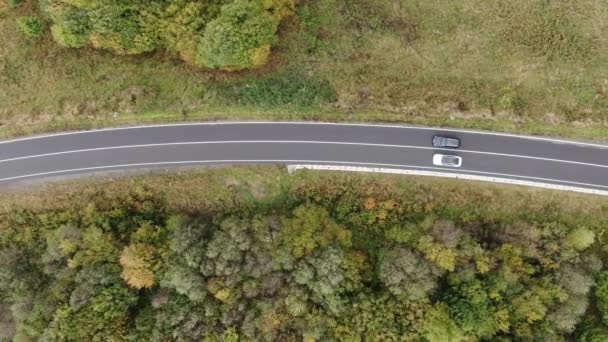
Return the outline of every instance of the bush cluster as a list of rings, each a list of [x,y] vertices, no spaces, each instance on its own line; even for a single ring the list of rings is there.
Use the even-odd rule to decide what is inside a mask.
[[[158,0],[130,1],[120,0],[50,0],[44,9],[52,21],[51,32],[57,43],[66,47],[77,48],[89,45],[95,48],[110,50],[118,54],[139,54],[164,49],[174,53],[184,60],[198,66],[216,69],[231,70],[239,70],[258,67],[266,63],[271,47],[277,41],[277,30],[281,19],[292,13],[294,5],[293,0],[170,0],[166,1]]]
[[[255,78],[251,77],[224,85],[220,86],[221,96],[229,102],[235,102],[248,105],[265,106],[285,106],[306,107],[320,104],[335,101],[336,95],[330,83],[318,76],[312,76],[303,71],[296,68],[285,68],[267,76]]]

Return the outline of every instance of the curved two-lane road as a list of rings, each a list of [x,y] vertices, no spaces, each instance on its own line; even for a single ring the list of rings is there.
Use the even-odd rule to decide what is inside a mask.
[[[342,165],[443,172],[493,177],[575,187],[608,192],[608,145],[471,131],[383,125],[314,123],[245,122],[241,123],[203,123],[132,127],[67,133],[0,141],[0,184],[36,178],[121,169],[178,165],[264,163]],[[463,142],[460,149],[448,152],[463,156],[463,166],[459,170],[432,166],[432,155],[439,151],[431,146],[431,139],[435,133],[458,137]]]

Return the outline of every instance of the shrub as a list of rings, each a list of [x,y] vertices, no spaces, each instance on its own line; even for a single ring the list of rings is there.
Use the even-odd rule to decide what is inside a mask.
[[[49,15],[54,19],[55,23],[51,28],[51,32],[56,42],[65,47],[77,48],[84,47],[89,42],[89,34],[91,29],[90,20],[86,11],[70,6],[60,6],[58,7],[49,7]]]
[[[507,110],[510,110],[518,114],[521,114],[526,105],[524,97],[520,94],[521,92],[511,87],[507,86],[508,87],[503,87],[500,91],[500,97],[498,98],[498,102],[501,107]]]
[[[21,6],[21,4],[25,1],[21,0],[6,0],[7,5],[11,8],[17,8]]]
[[[569,233],[566,239],[566,245],[571,247],[577,250],[583,250],[587,248],[592,245],[595,239],[595,235],[593,231],[583,227],[580,227]]]
[[[154,50],[158,44],[157,37],[145,34],[140,23],[140,9],[135,5],[127,4],[103,3],[94,8],[89,12],[92,30],[91,35],[91,41],[94,47],[108,49],[112,50],[119,54],[137,54]]]
[[[25,35],[32,38],[39,38],[43,31],[43,24],[39,17],[31,16],[23,16],[17,18],[16,21],[18,27],[21,32]]]
[[[261,78],[250,78],[223,89],[221,93],[232,101],[239,101],[244,104],[263,106],[292,105],[300,107],[308,107],[314,105],[335,101],[336,95],[332,87],[328,81],[317,77],[308,76],[303,72],[291,69],[289,70],[283,70]]]
[[[198,49],[197,64],[213,69],[236,70],[258,67],[265,64],[269,55],[271,46],[277,39],[276,35],[278,20],[268,13],[260,3],[244,0],[238,0],[233,3],[222,7],[221,14],[207,25]]]

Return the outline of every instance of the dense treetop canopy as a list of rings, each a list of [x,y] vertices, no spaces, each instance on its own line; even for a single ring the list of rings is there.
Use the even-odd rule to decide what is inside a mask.
[[[569,208],[569,202],[535,196],[506,196],[500,192],[435,187],[406,181],[385,183],[348,176],[279,176],[270,172],[265,186],[252,179],[200,176],[195,186],[173,177],[158,183],[126,182],[79,191],[71,196],[56,194],[44,205],[12,205],[0,211],[0,304],[0,311],[11,312],[15,321],[17,338],[56,341],[477,341],[485,340],[504,341],[604,341],[608,334],[608,274],[603,267],[606,257],[601,239],[608,215],[608,206]]]

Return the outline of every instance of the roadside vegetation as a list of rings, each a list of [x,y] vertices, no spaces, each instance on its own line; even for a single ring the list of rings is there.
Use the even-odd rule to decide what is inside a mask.
[[[105,49],[120,55],[135,55],[162,49],[169,51],[183,60],[197,66],[234,71],[261,66],[265,64],[270,53],[271,44],[276,40],[276,33],[281,19],[293,12],[294,6],[293,0],[235,0],[187,1],[183,0],[130,2],[99,0],[51,0],[40,3],[40,10],[52,23],[50,30],[53,38],[59,45],[71,48],[80,48],[91,46],[97,49]],[[22,31],[29,32],[20,25]]]
[[[276,166],[192,171],[176,174],[102,180],[98,182],[77,181],[0,195],[0,332],[6,339],[16,333],[16,340],[79,341],[331,341],[575,341],[595,342],[608,340],[608,284],[606,231],[608,219],[608,202],[602,198],[555,192],[487,185],[481,188],[472,183],[387,176],[305,172],[289,175]]]
[[[163,1],[52,0],[39,2],[30,0],[0,0],[0,122],[3,135],[20,134],[32,131],[75,128],[145,122],[210,119],[310,119],[340,121],[383,121],[456,126],[603,139],[607,137],[608,87],[608,2],[597,0],[552,1],[544,0],[483,1],[413,0],[301,0],[296,4],[281,0],[268,1],[222,0],[207,2],[179,0]],[[232,20],[240,13],[247,13],[246,19]],[[244,36],[229,34],[225,32],[246,32]]]

